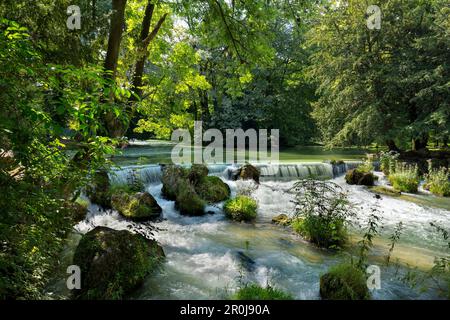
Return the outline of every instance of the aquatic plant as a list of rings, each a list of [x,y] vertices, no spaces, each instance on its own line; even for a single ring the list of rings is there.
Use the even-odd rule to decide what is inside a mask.
[[[230,199],[225,202],[224,207],[224,211],[226,216],[233,220],[240,221],[250,221],[256,218],[257,212],[257,202],[253,199],[247,196],[237,196],[236,198]]]
[[[349,217],[355,214],[350,203],[347,198],[347,194],[343,192],[341,187],[330,181],[318,181],[310,179],[305,179],[295,183],[292,190],[295,194],[296,209],[292,225],[293,229],[310,241],[321,247],[336,249],[340,247],[346,242],[347,236],[346,226]]]
[[[238,290],[230,299],[237,300],[291,300],[294,298],[289,294],[284,292],[284,291],[274,288],[269,285],[267,287],[263,287],[257,284],[253,283],[247,283]]]
[[[394,151],[390,151],[388,152],[381,152],[379,158],[381,171],[387,176],[391,173],[394,173],[395,171],[396,162],[400,154]]]
[[[395,172],[390,174],[388,177],[389,181],[396,190],[403,192],[415,193],[418,189],[419,181],[418,169],[416,165],[410,165],[397,162],[395,168]]]
[[[450,179],[450,174],[449,170],[443,167],[439,169],[432,169],[430,164],[429,170],[429,174],[425,175],[425,184],[427,189],[431,192],[436,195],[447,197],[450,196],[450,184],[449,177]]]

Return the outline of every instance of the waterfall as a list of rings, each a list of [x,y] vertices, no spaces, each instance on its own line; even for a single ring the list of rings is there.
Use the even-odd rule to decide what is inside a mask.
[[[133,166],[125,167],[118,169],[113,169],[109,174],[110,183],[113,185],[129,185],[138,180],[145,184],[155,183],[160,181],[162,176],[162,171],[160,165],[151,165],[147,166]]]
[[[325,179],[331,179],[334,177],[333,170],[333,166],[328,163],[296,163],[298,164],[258,165],[257,166],[260,170],[262,180],[292,180],[308,178]]]

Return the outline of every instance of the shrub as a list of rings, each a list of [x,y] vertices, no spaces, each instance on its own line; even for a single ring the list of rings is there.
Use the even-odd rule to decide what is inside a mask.
[[[381,152],[380,155],[380,166],[381,170],[386,176],[390,174],[390,173],[394,173],[395,171],[396,162],[400,154],[394,151],[390,151],[388,152]]]
[[[267,288],[262,287],[257,284],[248,284],[238,290],[232,297],[232,299],[237,300],[291,300],[293,299],[291,295],[280,290],[274,288],[270,286],[265,287]]]
[[[292,189],[295,193],[296,212],[294,214],[294,219],[292,225],[293,229],[310,241],[321,247],[338,249],[347,239],[346,225],[350,216],[355,215],[345,193],[343,193],[341,187],[330,181],[318,181],[307,179],[296,183]]]
[[[374,168],[373,163],[371,159],[367,158],[364,162],[357,167],[357,169],[359,172],[366,173],[370,173],[374,171]]]
[[[351,264],[340,264],[333,267],[325,274],[320,277],[320,294],[323,299],[338,300],[365,300],[370,299],[370,294],[366,284],[367,279],[363,271]]]
[[[419,183],[419,178],[417,166],[412,166],[405,164],[397,163],[395,168],[395,172],[390,174],[388,178],[393,187],[397,190],[403,192],[407,192],[412,193],[417,192]]]
[[[426,186],[429,190],[431,192],[436,195],[443,196],[447,197],[450,196],[450,183],[449,179],[450,173],[448,169],[443,167],[439,169],[429,169],[429,173],[425,177],[426,182]]]
[[[256,218],[257,214],[257,204],[255,200],[247,196],[237,196],[236,198],[227,200],[224,205],[224,209],[225,215],[233,220],[240,221],[250,221]]]

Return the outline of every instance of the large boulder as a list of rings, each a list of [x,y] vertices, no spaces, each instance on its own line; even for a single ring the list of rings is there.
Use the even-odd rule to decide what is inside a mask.
[[[107,172],[103,170],[96,172],[93,177],[91,184],[87,185],[86,192],[87,196],[90,198],[91,202],[96,204],[106,209],[111,208],[111,195],[109,191],[110,189],[110,184],[109,177]]]
[[[251,179],[255,181],[257,183],[259,183],[260,173],[260,172],[257,168],[250,164],[245,164],[239,169],[238,176],[240,179],[247,180]]]
[[[177,195],[180,184],[183,184],[187,182],[187,178],[188,174],[187,170],[179,166],[170,165],[164,168],[162,179],[163,186],[162,189],[162,193],[165,198],[169,200],[176,200]]]
[[[120,192],[115,194],[111,197],[111,201],[112,207],[116,210],[122,215],[131,220],[136,221],[144,221],[153,220],[159,217],[162,213],[162,209],[152,195],[147,192],[139,192],[135,194],[130,194],[126,192]]]
[[[104,227],[98,227],[85,234],[80,241],[73,258],[73,264],[79,266],[81,270],[81,289],[74,291],[75,298],[80,299],[98,300],[103,299],[122,299],[134,289],[141,285],[146,276],[159,266],[164,257],[163,250],[156,241],[147,239],[140,235],[132,233],[126,230],[119,231]]]
[[[321,276],[320,281],[320,294],[322,299],[331,300],[365,300],[370,299],[370,293],[367,286],[367,281],[365,275],[361,270],[350,264],[341,264],[330,269],[329,272]]]
[[[193,216],[199,216],[205,214],[205,201],[200,198],[196,192],[193,185],[184,179],[178,186],[176,198],[175,203],[175,207],[179,210],[181,214]]]
[[[354,185],[358,185],[373,186],[374,184],[375,179],[374,175],[370,172],[364,172],[357,169],[352,169],[346,172],[345,179],[347,183],[347,184]]]
[[[200,164],[193,164],[189,171],[188,176],[189,181],[193,184],[196,185],[204,178],[208,175],[209,171],[206,165]]]
[[[230,190],[229,186],[218,177],[214,176],[203,176],[195,186],[195,189],[198,195],[207,202],[214,203],[226,200],[230,197]]]

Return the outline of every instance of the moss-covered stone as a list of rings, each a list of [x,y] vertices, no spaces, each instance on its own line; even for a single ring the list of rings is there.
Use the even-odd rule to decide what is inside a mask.
[[[332,267],[329,272],[321,276],[320,281],[320,294],[322,299],[333,300],[365,300],[370,299],[370,294],[366,282],[367,280],[365,274],[361,270],[350,264],[343,264]]]
[[[165,198],[169,200],[175,200],[178,192],[179,186],[182,183],[186,183],[188,174],[187,170],[179,166],[170,165],[164,168],[162,179],[163,186],[162,189],[162,193]]]
[[[203,176],[195,186],[195,189],[198,195],[207,202],[214,203],[226,200],[230,195],[230,190],[229,186],[218,177],[214,176]]]
[[[102,207],[107,209],[111,208],[111,195],[109,191],[110,187],[110,183],[108,173],[103,170],[95,173],[93,178],[91,184],[87,186],[86,191],[87,196],[90,198],[91,202],[96,204]]]
[[[283,226],[287,226],[291,224],[292,219],[291,219],[285,214],[280,214],[272,218],[272,223],[277,224]]]
[[[255,219],[257,215],[257,204],[255,200],[247,196],[241,196],[243,195],[235,197],[237,198],[227,200],[224,205],[224,211],[226,216],[231,219],[237,221],[251,221]]]
[[[354,185],[358,185],[373,186],[374,184],[375,178],[373,174],[369,172],[364,172],[357,169],[352,169],[346,172],[345,179],[347,183],[347,184]]]
[[[196,192],[193,186],[186,180],[182,180],[179,185],[177,189],[177,193],[175,203],[176,208],[180,211],[181,214],[195,216],[205,215],[205,201],[200,198]]]
[[[206,165],[200,164],[193,164],[189,171],[188,176],[189,181],[193,184],[196,185],[204,178],[208,175],[209,171]]]
[[[134,221],[144,221],[153,220],[159,217],[162,213],[162,209],[152,195],[147,192],[139,192],[135,194],[131,194],[126,192],[120,192],[113,195],[111,199],[112,207],[116,210],[122,215]]]
[[[156,241],[146,239],[140,235],[134,234],[126,230],[119,231],[104,227],[97,227],[82,237],[75,252],[73,260],[73,264],[79,266],[81,270],[81,289],[74,292],[75,298],[92,300],[103,299],[122,299],[134,289],[141,284],[146,276],[156,268],[162,260],[164,256],[163,250]]]
[[[240,168],[239,173],[238,175],[240,179],[247,180],[252,179],[257,183],[259,183],[260,176],[260,172],[257,168],[250,164],[246,164]]]
[[[74,222],[78,223],[79,222],[85,219],[88,212],[89,201],[79,198],[73,203],[73,204],[72,210]]]
[[[401,194],[401,192],[396,190],[392,188],[388,188],[384,186],[374,186],[369,189],[373,193],[385,195],[393,197],[399,197]]]

